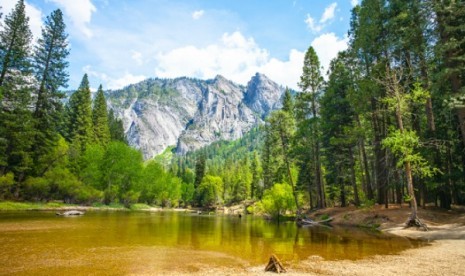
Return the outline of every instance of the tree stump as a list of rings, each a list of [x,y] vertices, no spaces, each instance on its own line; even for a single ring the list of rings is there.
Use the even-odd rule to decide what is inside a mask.
[[[282,272],[286,272],[286,270],[283,266],[279,259],[275,256],[277,255],[272,254],[266,267],[265,270],[267,272],[269,271],[278,273],[278,274]]]

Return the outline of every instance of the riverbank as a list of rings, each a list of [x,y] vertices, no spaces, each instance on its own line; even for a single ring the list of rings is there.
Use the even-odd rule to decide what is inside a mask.
[[[465,261],[465,210],[458,208],[449,211],[431,207],[424,209],[419,209],[419,218],[428,225],[429,231],[424,231],[413,228],[404,229],[404,224],[410,213],[410,207],[390,206],[387,210],[382,206],[373,206],[372,208],[362,209],[353,207],[339,208],[329,208],[308,214],[316,220],[322,217],[332,216],[333,220],[330,224],[335,225],[376,229],[388,234],[409,238],[429,241],[429,245],[418,248],[409,249],[395,255],[378,255],[359,260],[325,260],[318,256],[313,256],[289,267],[287,275],[368,275],[373,276],[396,275],[465,275],[463,265]],[[263,266],[248,268],[226,269],[208,268],[198,271],[197,275],[217,274],[226,275],[271,275],[264,272],[265,262]]]
[[[407,207],[392,206],[388,209],[378,206],[368,209],[350,207],[344,208],[329,208],[308,214],[316,220],[330,215],[333,219],[332,224],[355,227],[377,228],[386,233],[405,237],[428,240],[430,245],[405,250],[395,255],[377,255],[356,260],[328,260],[313,254],[297,262],[283,262],[290,275],[423,275],[464,275],[463,266],[465,259],[465,211],[457,209],[446,211],[431,207],[419,210],[419,216],[431,230],[427,232],[414,229],[403,229],[403,225],[411,210]],[[106,246],[101,248],[93,248],[89,253],[88,259],[77,258],[68,251],[56,252],[54,258],[35,260],[40,266],[33,262],[32,270],[20,270],[16,272],[27,271],[39,275],[45,271],[52,274],[72,274],[77,265],[82,275],[89,274],[103,275],[106,271],[104,263],[113,262],[120,265],[119,270],[123,275],[152,275],[156,274],[181,275],[273,275],[263,271],[267,261],[265,256],[262,264],[252,266],[246,259],[226,253],[220,253],[214,249],[202,250],[157,246],[138,246],[129,246],[125,252],[119,247]],[[101,206],[85,207],[54,202],[46,204],[0,202],[0,210],[44,210],[48,211],[55,210],[130,210],[120,206]],[[11,233],[15,231],[37,231],[43,229],[44,225],[16,223],[16,222],[1,230]],[[59,227],[70,227],[80,221],[72,219],[65,224],[53,224],[49,230],[55,230]],[[160,211],[163,209],[142,205],[134,205],[136,209],[153,212]],[[18,266],[14,265],[7,270],[13,274]],[[182,263],[171,264],[182,255]],[[42,266],[48,268],[44,270],[38,269]],[[83,254],[81,250],[76,253]],[[38,252],[35,256],[41,256]],[[201,243],[208,243],[208,240]],[[69,254],[69,259],[65,258]]]

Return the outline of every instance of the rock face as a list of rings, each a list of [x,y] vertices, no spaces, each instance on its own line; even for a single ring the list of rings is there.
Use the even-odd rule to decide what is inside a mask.
[[[185,77],[173,79],[149,79],[127,87],[121,90],[107,91],[107,98],[109,107],[114,109],[116,115],[123,119],[126,135],[130,144],[143,152],[144,158],[148,159],[163,152],[168,146],[175,146],[177,153],[183,154],[188,151],[200,148],[220,139],[227,140],[237,139],[254,127],[261,123],[269,112],[279,107],[285,89],[263,75],[256,73],[245,87],[234,83],[219,75],[213,79],[204,81]]]

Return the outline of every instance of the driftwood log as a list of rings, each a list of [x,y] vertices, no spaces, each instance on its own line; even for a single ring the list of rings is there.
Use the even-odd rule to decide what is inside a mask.
[[[300,226],[311,225],[309,226],[315,225],[327,223],[331,222],[334,219],[331,217],[326,219],[325,220],[315,221],[311,219],[305,218],[298,218],[296,222],[298,226]]]
[[[278,273],[278,274],[282,272],[286,272],[286,270],[283,266],[279,259],[275,256],[277,255],[272,254],[266,267],[265,270],[267,272],[269,271]]]

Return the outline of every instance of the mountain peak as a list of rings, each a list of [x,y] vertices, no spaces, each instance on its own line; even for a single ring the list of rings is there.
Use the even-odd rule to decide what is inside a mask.
[[[284,92],[282,88],[262,74],[257,73],[251,79],[246,87],[235,83],[218,74],[214,79],[204,80],[188,78],[164,79],[157,79],[153,81],[146,81],[123,89],[117,93],[108,93],[108,105],[115,110],[115,114],[123,120],[126,135],[130,144],[143,152],[144,158],[149,159],[161,153],[169,146],[176,146],[178,153],[183,154],[191,150],[197,149],[219,140],[233,140],[239,138],[262,122],[269,112],[280,105],[280,100]]]
[[[284,92],[284,89],[276,83],[271,80],[265,75],[257,72],[250,80],[247,85],[247,89],[245,95],[245,103],[255,112],[262,115],[263,120],[268,114],[272,110],[278,108],[281,104],[280,100]]]

